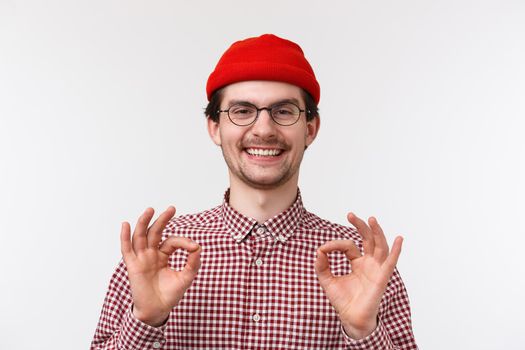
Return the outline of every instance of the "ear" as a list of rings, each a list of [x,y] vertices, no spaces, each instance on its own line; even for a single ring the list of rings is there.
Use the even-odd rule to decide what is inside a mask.
[[[307,121],[306,124],[306,138],[305,143],[307,147],[311,145],[315,139],[320,128],[320,117],[316,115],[311,121]]]
[[[215,122],[211,117],[207,116],[207,127],[209,135],[212,140],[217,146],[221,146],[221,144],[220,127],[219,122]]]

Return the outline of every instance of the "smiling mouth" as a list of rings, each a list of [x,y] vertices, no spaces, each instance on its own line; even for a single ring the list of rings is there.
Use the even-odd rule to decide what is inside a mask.
[[[253,156],[262,157],[275,157],[280,155],[283,151],[282,149],[271,149],[251,148],[246,148],[245,151],[249,154]]]

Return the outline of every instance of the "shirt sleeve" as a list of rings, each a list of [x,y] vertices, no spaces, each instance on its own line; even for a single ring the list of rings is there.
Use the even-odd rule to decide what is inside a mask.
[[[98,324],[91,345],[91,350],[121,350],[160,349],[165,342],[165,331],[166,325],[159,327],[152,327],[135,318],[132,312],[132,301],[126,267],[123,261],[121,261],[111,279],[110,284],[104,302]]]
[[[341,329],[344,338],[349,350],[371,350],[375,349],[386,350],[418,350],[412,329],[411,315],[408,296],[406,289],[397,269],[390,280],[380,305],[378,326],[370,335],[362,339],[356,340],[349,337],[344,331],[343,326]]]

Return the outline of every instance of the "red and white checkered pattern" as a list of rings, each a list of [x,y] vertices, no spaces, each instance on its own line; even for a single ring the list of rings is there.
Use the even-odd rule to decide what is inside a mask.
[[[200,271],[180,302],[173,310],[166,324],[158,328],[151,327],[134,318],[131,312],[132,301],[125,264],[121,261],[111,280],[91,349],[344,349],[417,349],[412,330],[409,304],[406,290],[397,270],[393,274],[381,303],[378,328],[365,339],[353,340],[344,334],[338,317],[319,285],[314,269],[317,248],[327,241],[341,239],[352,239],[362,248],[361,238],[355,229],[331,223],[305,210],[300,195],[290,208],[261,225],[239,213],[228,205],[228,191],[222,205],[201,213],[173,218],[163,232],[163,240],[172,235],[187,236],[202,246]],[[349,262],[343,254],[331,253],[330,258],[332,272],[336,275],[348,274],[350,270]],[[169,261],[172,267],[182,270],[188,253],[178,250]]]

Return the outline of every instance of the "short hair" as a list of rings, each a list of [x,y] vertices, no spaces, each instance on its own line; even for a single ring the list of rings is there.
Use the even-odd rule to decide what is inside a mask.
[[[211,118],[214,122],[218,123],[220,115],[219,110],[222,102],[223,92],[224,87],[213,92],[208,104],[205,109],[204,113],[207,118]],[[303,98],[305,103],[306,115],[306,120],[309,121],[313,120],[315,117],[319,117],[319,111],[318,106],[315,102],[314,98],[305,90],[301,88],[301,94]]]

